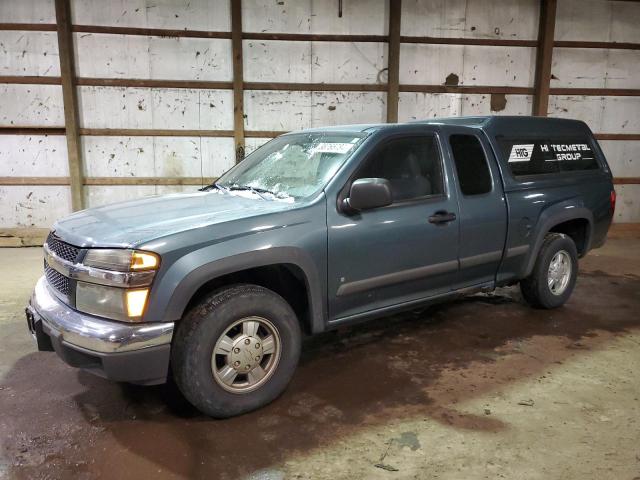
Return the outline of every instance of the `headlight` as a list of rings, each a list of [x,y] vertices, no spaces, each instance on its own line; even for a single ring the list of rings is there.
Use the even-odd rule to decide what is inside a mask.
[[[128,249],[89,249],[83,261],[83,265],[102,269],[122,272],[146,270],[153,270],[158,268],[160,262],[159,256],[154,253],[150,252],[137,251]]]
[[[94,284],[83,282],[78,282],[76,288],[76,308],[83,312],[102,317],[124,321],[135,321],[140,319],[144,313],[149,292],[149,288],[139,289],[125,289]]]
[[[133,288],[150,286],[161,259],[156,253],[125,249],[89,249],[86,254],[81,266],[73,276],[78,280],[76,287],[76,308],[83,312],[111,319],[125,321],[135,321],[140,320],[144,313],[149,295],[149,288]]]

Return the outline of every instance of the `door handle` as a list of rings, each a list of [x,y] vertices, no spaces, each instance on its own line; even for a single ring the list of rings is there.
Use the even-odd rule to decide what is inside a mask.
[[[434,214],[428,218],[429,223],[437,224],[441,224],[448,223],[456,219],[456,214],[444,211],[439,211]]]

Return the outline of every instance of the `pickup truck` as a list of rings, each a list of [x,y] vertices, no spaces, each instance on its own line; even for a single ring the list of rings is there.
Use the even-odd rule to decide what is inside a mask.
[[[146,198],[80,211],[56,222],[44,246],[44,276],[38,281],[26,310],[28,324],[40,350],[53,350],[69,364],[113,380],[151,385],[173,379],[184,396],[203,413],[222,419],[267,405],[286,389],[299,359],[302,336],[458,296],[519,283],[523,298],[536,309],[563,306],[575,287],[579,258],[603,244],[613,216],[615,197],[610,169],[592,131],[581,121],[526,117],[465,117],[396,124],[338,126],[287,133],[266,143],[211,184],[195,192]]]

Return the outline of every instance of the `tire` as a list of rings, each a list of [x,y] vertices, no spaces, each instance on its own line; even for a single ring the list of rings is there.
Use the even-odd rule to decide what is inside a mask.
[[[576,283],[578,267],[577,249],[572,239],[566,235],[558,233],[548,233],[545,237],[532,272],[530,276],[520,282],[520,288],[525,301],[535,308],[550,309],[560,307],[569,299]],[[570,271],[565,284],[560,281],[549,284],[551,263],[556,257],[569,263]]]
[[[172,370],[177,386],[188,401],[205,414],[215,418],[225,418],[249,412],[270,403],[282,393],[290,381],[298,363],[301,345],[301,333],[298,319],[289,304],[281,296],[261,286],[241,284],[216,291],[190,310],[178,324],[174,337],[171,355]],[[244,367],[251,370],[244,374]]]

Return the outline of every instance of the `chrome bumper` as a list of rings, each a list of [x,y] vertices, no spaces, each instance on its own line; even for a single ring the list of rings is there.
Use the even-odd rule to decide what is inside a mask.
[[[170,344],[172,338],[174,326],[174,322],[160,323],[123,323],[106,320],[90,315],[81,313],[62,303],[49,289],[45,277],[41,277],[37,283],[29,303],[29,307],[42,325],[43,330],[49,335],[72,347],[78,347],[85,350],[106,354],[110,353],[129,352]]]

